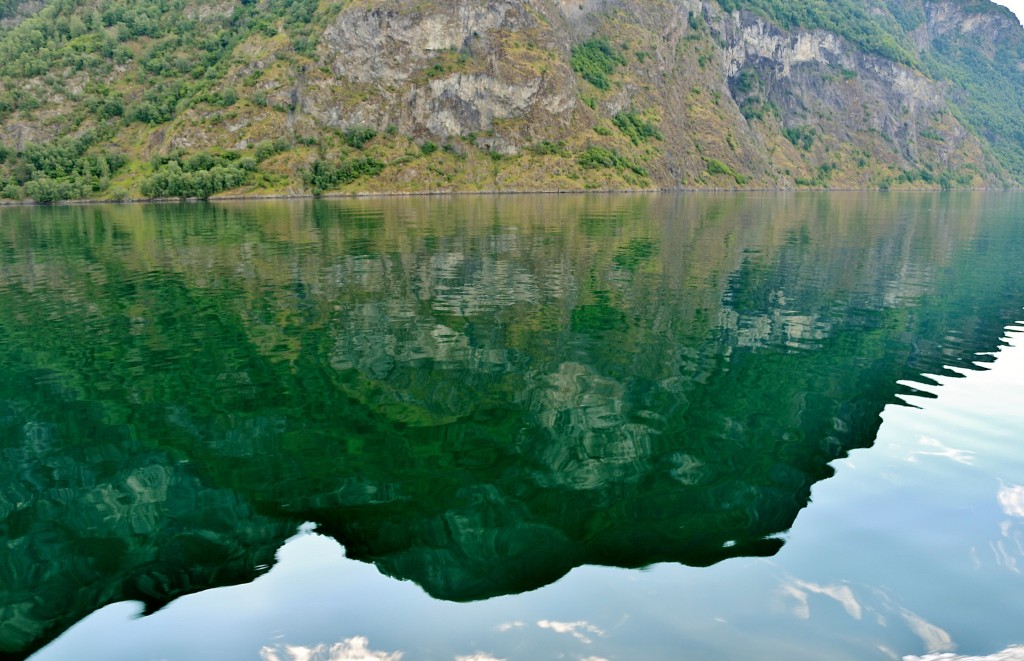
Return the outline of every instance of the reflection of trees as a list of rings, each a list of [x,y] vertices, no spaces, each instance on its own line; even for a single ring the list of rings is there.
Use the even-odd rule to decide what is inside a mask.
[[[2,562],[1,643],[32,647],[105,602],[138,597],[157,603],[196,589],[248,579],[295,524],[314,519],[350,552],[445,599],[470,599],[534,588],[585,562],[637,566],[665,560],[705,565],[733,555],[772,553],[835,456],[872,443],[883,405],[893,400],[897,381],[969,361],[992,344],[1016,306],[1017,226],[984,224],[986,197],[810,196],[639,196],[479,198],[20,210],[5,211],[0,229],[1,449],[0,534],[12,550]]]

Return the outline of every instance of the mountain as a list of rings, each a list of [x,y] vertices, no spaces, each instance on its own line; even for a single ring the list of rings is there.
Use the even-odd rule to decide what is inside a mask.
[[[1010,11],[985,0],[477,0],[402,2],[398,0],[138,0],[2,0],[0,9],[0,197],[46,201],[81,198],[194,197],[326,193],[700,188],[1013,188],[1024,182],[1024,30]]]

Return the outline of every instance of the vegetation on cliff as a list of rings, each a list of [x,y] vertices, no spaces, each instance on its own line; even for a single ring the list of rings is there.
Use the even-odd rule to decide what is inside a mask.
[[[1024,182],[1024,32],[1007,11],[983,0],[812,0],[677,0],[655,4],[618,0],[602,10],[460,0],[475,17],[463,28],[447,24],[451,6],[427,2],[412,7],[394,0],[297,1],[155,0],[46,0],[39,9],[3,0],[0,14],[0,197],[50,202],[66,199],[408,191],[599,189],[669,187],[992,187]],[[810,47],[813,57],[750,55],[750,44],[773,38]]]
[[[1018,179],[1024,172],[1024,109],[1021,92],[1024,87],[1024,37],[1018,29],[1012,38],[998,41],[993,29],[1016,25],[1017,19],[1004,7],[978,0],[960,0],[942,3],[917,0],[803,0],[719,0],[719,4],[728,11],[743,9],[759,13],[784,28],[820,29],[837,34],[870,53],[916,68],[934,80],[949,81],[957,88],[952,105],[968,126],[985,141],[993,156]],[[976,31],[959,24],[956,29],[929,34],[928,15],[951,7],[965,16],[988,16],[993,19],[982,30]],[[927,46],[921,47],[916,40],[918,36],[927,37]]]

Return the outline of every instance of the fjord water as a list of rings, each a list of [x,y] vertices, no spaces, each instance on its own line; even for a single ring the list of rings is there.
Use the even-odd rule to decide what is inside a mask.
[[[890,194],[527,196],[0,209],[0,653],[41,658],[332,658],[476,659],[887,658],[950,651],[987,655],[1024,642],[1024,411],[1024,344],[1018,334],[1024,300],[1024,194]]]

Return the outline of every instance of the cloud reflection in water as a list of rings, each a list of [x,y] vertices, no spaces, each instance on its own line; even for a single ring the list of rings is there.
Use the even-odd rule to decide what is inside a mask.
[[[1020,486],[1005,486],[998,492],[998,500],[1004,511],[1009,516],[1020,517],[1024,518],[1024,487]]]
[[[403,655],[402,651],[393,653],[369,650],[369,641],[366,637],[356,636],[331,645],[323,644],[312,647],[282,645],[275,648],[271,647],[263,647],[260,651],[260,657],[262,661],[401,661]]]
[[[963,656],[950,653],[938,654],[931,654],[923,656],[904,656],[902,661],[1024,661],[1024,646],[1015,645],[991,655],[979,656]]]
[[[569,623],[545,620],[541,620],[537,624],[540,628],[552,630],[556,633],[570,635],[579,641],[584,644],[590,644],[594,641],[587,635],[606,636],[605,632],[599,628],[585,621],[580,621]]]

